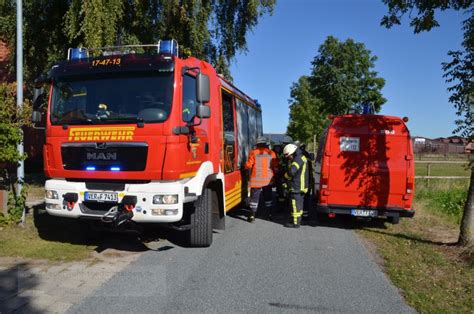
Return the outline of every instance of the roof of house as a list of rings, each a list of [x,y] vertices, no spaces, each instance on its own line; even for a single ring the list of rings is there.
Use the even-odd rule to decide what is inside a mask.
[[[273,133],[268,133],[263,135],[268,138],[272,143],[288,143],[293,142],[292,138],[289,136],[285,134]]]

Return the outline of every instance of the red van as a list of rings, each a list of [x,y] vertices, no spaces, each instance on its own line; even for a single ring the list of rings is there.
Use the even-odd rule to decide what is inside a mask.
[[[319,145],[315,168],[316,211],[320,214],[328,214],[330,218],[340,214],[362,217],[386,217],[391,223],[398,223],[400,217],[413,217],[415,212],[412,206],[414,190],[414,166],[413,149],[408,128],[405,123],[408,119],[391,116],[348,114],[334,117],[331,123],[322,136]]]

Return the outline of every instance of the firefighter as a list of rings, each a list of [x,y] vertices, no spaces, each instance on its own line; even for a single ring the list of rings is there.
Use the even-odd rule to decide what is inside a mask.
[[[290,228],[299,228],[302,220],[304,201],[304,196],[307,192],[309,183],[308,162],[307,158],[303,155],[301,150],[295,144],[289,144],[284,147],[283,153],[289,160],[289,167],[284,177],[288,180],[291,212],[291,221],[284,225]]]
[[[261,193],[263,192],[263,195],[266,215],[271,215],[272,199],[272,184],[274,175],[277,173],[278,163],[275,153],[268,148],[267,139],[261,135],[257,140],[255,149],[250,152],[248,160],[245,165],[245,168],[251,171],[249,186],[251,188],[249,205],[250,209],[250,213],[248,217],[248,222],[253,222],[257,211]]]
[[[309,179],[308,191],[305,193],[304,202],[303,217],[309,217],[310,213],[310,207],[311,207],[314,189],[314,180],[313,169],[314,155],[306,150],[306,144],[302,143],[299,144],[301,145],[297,145],[301,151],[303,156],[305,156],[307,160],[307,167]]]
[[[283,148],[288,144],[292,142],[291,138],[286,135],[280,145],[281,149],[281,153],[277,153],[278,163],[278,173],[276,181],[277,194],[278,198],[279,212],[285,212],[289,209],[288,202],[288,185],[285,178],[285,174],[288,168],[288,159],[284,156],[283,152]]]

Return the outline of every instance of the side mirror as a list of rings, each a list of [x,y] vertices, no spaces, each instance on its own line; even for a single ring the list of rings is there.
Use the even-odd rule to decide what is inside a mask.
[[[196,86],[196,97],[198,102],[201,103],[205,103],[210,101],[210,81],[208,76],[203,74],[199,73],[196,78],[197,81]]]
[[[206,105],[198,105],[196,109],[196,116],[197,116],[202,119],[210,117],[211,113],[210,107]]]
[[[36,111],[36,110],[32,112],[32,116],[31,118],[33,123],[40,123],[42,119],[42,116],[40,111]]]

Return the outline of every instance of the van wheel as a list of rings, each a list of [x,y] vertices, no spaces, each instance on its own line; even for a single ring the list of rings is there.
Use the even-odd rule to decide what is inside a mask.
[[[399,224],[400,219],[399,215],[395,216],[388,217],[388,222],[392,224]]]
[[[201,196],[195,201],[194,206],[194,212],[190,216],[190,223],[195,227],[190,230],[189,239],[189,245],[192,247],[209,247],[212,243],[212,209],[213,199],[215,196],[213,191],[209,188],[205,188]]]

